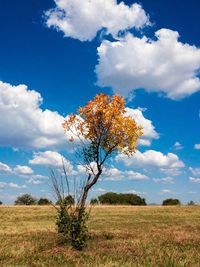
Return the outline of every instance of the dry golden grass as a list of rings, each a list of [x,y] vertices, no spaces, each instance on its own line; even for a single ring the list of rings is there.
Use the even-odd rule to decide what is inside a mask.
[[[81,252],[74,251],[70,246],[63,246],[56,234],[55,227],[55,211],[53,207],[41,207],[37,206],[27,207],[0,207],[0,266],[4,267],[17,266],[64,266],[70,267],[73,266],[89,266],[93,267],[98,266],[116,267],[137,266],[168,267],[183,266],[200,267],[200,206],[176,207],[159,207],[155,206],[149,207],[113,206],[98,206],[93,208],[89,222],[90,238],[87,248]]]

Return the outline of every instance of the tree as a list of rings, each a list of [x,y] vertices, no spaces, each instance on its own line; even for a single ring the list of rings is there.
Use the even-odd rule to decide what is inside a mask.
[[[49,205],[53,203],[48,199],[46,198],[40,198],[37,203],[39,205]]]
[[[68,196],[64,197],[63,203],[62,203],[64,206],[71,205],[75,204],[75,201],[72,195],[66,195]],[[60,205],[61,204],[59,199],[56,203],[56,205]]]
[[[37,204],[37,200],[32,196],[29,194],[24,194],[22,195],[17,197],[17,199],[15,201],[15,205],[33,205]]]
[[[146,205],[146,203],[145,199],[135,194],[119,194],[111,192],[109,192],[104,194],[100,196],[99,197],[99,201],[101,204],[118,205]]]
[[[194,201],[190,201],[190,203],[189,201],[187,205],[191,206],[195,205],[195,202]]]
[[[90,201],[91,206],[92,205],[96,205],[100,203],[99,202],[97,198],[92,198]]]
[[[170,205],[181,205],[181,204],[180,200],[176,199],[169,198],[169,199],[164,200],[162,204],[163,205],[165,206]]]
[[[4,204],[2,203],[4,202],[0,201],[0,205]]]
[[[105,164],[111,156],[119,152],[126,154],[128,157],[136,151],[138,138],[143,135],[141,127],[136,124],[133,118],[126,115],[125,103],[122,97],[115,95],[111,97],[105,94],[100,94],[90,101],[83,107],[79,108],[77,115],[71,114],[67,117],[63,124],[64,131],[70,136],[69,140],[75,147],[75,151],[79,162],[86,171],[86,177],[78,197],[74,206],[70,204],[64,206],[64,199],[66,196],[66,190],[69,196],[69,185],[66,173],[64,170],[65,178],[66,179],[58,181],[58,177],[53,171],[51,175],[53,183],[53,188],[59,202],[57,226],[58,226],[58,231],[68,237],[73,247],[77,249],[82,249],[84,246],[87,238],[86,221],[89,215],[86,211],[86,202],[89,190],[96,184],[103,172]],[[68,189],[64,190],[64,183]],[[76,140],[80,140],[78,146]]]
[[[92,100],[88,102],[86,106],[79,108],[78,112],[78,116],[74,114],[70,114],[63,124],[65,131],[71,132],[70,142],[74,142],[74,137],[78,137],[83,146],[80,152],[79,157],[83,159],[82,163],[88,173],[80,202],[81,206],[85,207],[87,196],[89,191],[97,182],[102,173],[105,162],[111,155],[117,152],[121,152],[129,156],[135,152],[138,139],[143,134],[141,127],[136,124],[133,118],[126,116],[125,104],[124,100],[121,96],[115,95],[111,97],[105,94],[99,94]]]

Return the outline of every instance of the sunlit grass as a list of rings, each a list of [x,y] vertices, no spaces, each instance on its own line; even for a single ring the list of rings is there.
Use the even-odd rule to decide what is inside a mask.
[[[0,266],[70,266],[114,266],[162,266],[166,266],[170,267],[177,266],[200,266],[200,206],[180,207],[134,207],[112,206],[93,207],[89,223],[90,237],[87,248],[82,252],[75,251],[70,247],[63,246],[56,234],[55,227],[55,211],[53,207],[45,207],[31,206],[29,207],[0,207]]]

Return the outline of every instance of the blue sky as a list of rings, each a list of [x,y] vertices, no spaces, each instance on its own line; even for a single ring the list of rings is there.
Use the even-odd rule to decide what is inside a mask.
[[[91,197],[108,191],[125,192],[135,192],[146,198],[148,203],[161,203],[164,198],[176,197],[186,204],[190,199],[200,203],[200,165],[199,161],[200,151],[200,109],[199,105],[200,95],[200,82],[199,78],[200,60],[199,4],[197,0],[188,1],[184,0],[166,1],[144,0],[139,2],[131,1],[117,2],[113,0],[106,1],[107,6],[103,0],[82,2],[69,0],[24,1],[20,0],[12,3],[0,2],[0,29],[1,35],[0,54],[0,199],[5,203],[12,203],[19,194],[27,192],[39,197],[51,195],[48,178],[49,165],[59,167],[60,155],[64,155],[72,177],[82,175],[81,170],[72,164],[73,156],[60,126],[65,116],[77,109],[98,93],[103,92],[111,95],[116,93],[125,96],[129,113],[143,126],[145,134],[138,147],[139,151],[129,159],[119,155],[107,167],[107,173],[91,192]]]

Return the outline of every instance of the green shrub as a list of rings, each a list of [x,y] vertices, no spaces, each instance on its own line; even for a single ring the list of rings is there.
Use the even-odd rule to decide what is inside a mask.
[[[190,201],[190,203],[189,201],[187,205],[191,206],[196,204],[195,203],[194,201]]]
[[[88,236],[88,229],[86,225],[87,219],[88,221],[89,214],[90,213],[86,212],[85,208],[78,206],[70,206],[72,207],[61,205],[59,209],[58,210],[58,214],[56,222],[57,228],[59,233],[63,235],[65,241],[69,242],[72,246],[73,247],[78,250],[82,250],[86,245],[86,243]]]
[[[62,200],[58,200],[56,203],[56,205],[64,204],[63,205],[65,206],[70,205],[74,205],[75,203],[75,201],[73,197],[74,196],[68,195]]]
[[[104,194],[100,196],[99,197],[99,201],[101,204],[118,205],[146,205],[146,203],[145,199],[135,194],[125,194],[119,193],[121,194],[110,192]]]
[[[176,199],[168,198],[169,199],[165,199],[162,204],[163,205],[165,206],[170,205],[181,205],[181,204],[180,200]]]
[[[52,204],[52,202],[46,198],[40,198],[37,203],[39,205],[48,205]]]
[[[93,198],[90,200],[90,204],[93,205],[99,204],[99,202],[97,198]]]
[[[15,201],[15,205],[33,205],[37,204],[37,200],[32,196],[29,194],[24,194],[22,195],[17,197],[17,199]]]

